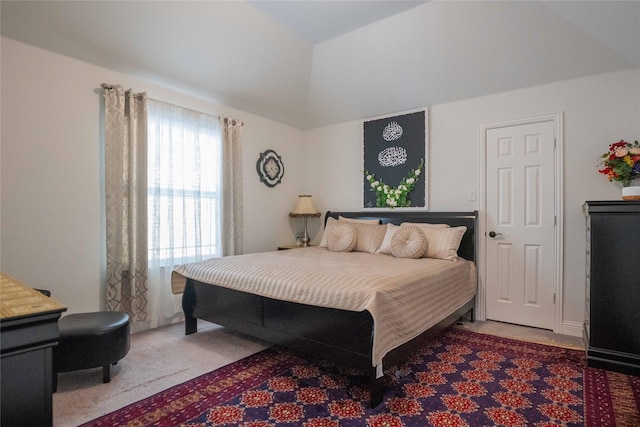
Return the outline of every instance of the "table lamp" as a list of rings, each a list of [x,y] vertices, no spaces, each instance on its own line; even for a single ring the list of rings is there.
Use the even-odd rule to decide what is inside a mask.
[[[321,213],[317,211],[313,204],[311,195],[299,195],[297,205],[294,211],[288,214],[291,217],[304,217],[304,233],[301,239],[302,246],[305,247],[309,246],[310,239],[307,230],[307,217],[320,217]]]

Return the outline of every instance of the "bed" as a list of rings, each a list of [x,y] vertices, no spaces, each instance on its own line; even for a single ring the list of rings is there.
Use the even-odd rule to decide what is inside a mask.
[[[298,351],[358,369],[370,377],[371,405],[375,407],[383,400],[383,370],[401,363],[421,345],[464,316],[472,320],[477,282],[475,269],[477,212],[368,211],[364,212],[327,212],[325,222],[340,220],[377,220],[382,224],[420,223],[447,224],[452,227],[466,227],[457,251],[459,261],[439,260],[401,260],[389,255],[366,253],[332,253],[325,248],[316,247],[221,258],[179,267],[173,272],[173,293],[183,293],[182,304],[185,317],[185,334],[197,333],[197,319],[202,319]],[[410,266],[432,263],[440,267],[468,271],[448,274],[436,284],[442,290],[443,298],[422,301],[412,297],[413,293],[398,292],[381,281],[385,275],[382,264],[393,264],[395,276],[414,276],[409,270]],[[255,278],[237,280],[245,286],[234,289],[235,274],[223,276],[216,271],[215,263],[225,262],[230,270],[237,270],[240,261],[249,263],[256,274]],[[443,282],[457,275],[468,275],[474,289],[453,295],[443,291],[453,286]],[[405,300],[389,302],[394,306],[401,307],[397,319],[391,315],[394,311],[383,305],[387,293]],[[376,297],[363,297],[360,290],[370,282],[377,282],[380,277],[381,288],[374,288]],[[308,274],[305,269],[306,258],[312,258],[314,263],[321,267],[327,258],[326,276],[309,265]],[[324,286],[318,290],[309,290],[306,284],[324,276]],[[332,289],[338,293],[338,302],[325,300]],[[426,314],[427,320],[412,321],[418,311]],[[279,261],[296,267],[287,273]],[[305,294],[313,294],[312,304],[303,298]],[[402,324],[410,330],[393,329]],[[357,268],[368,264],[373,267],[367,269]],[[340,269],[345,276],[334,276]],[[401,304],[413,305],[411,311]]]

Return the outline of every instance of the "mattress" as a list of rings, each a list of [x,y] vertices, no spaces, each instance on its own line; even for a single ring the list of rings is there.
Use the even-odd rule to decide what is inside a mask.
[[[360,252],[331,252],[325,248],[310,247],[298,249],[224,257],[179,266],[172,272],[172,293],[183,293],[187,278],[206,283],[285,301],[352,311],[368,310],[374,321],[374,332],[372,366],[380,366],[383,357],[390,351],[417,336],[454,312],[472,299],[476,292],[477,276],[474,263],[460,258],[455,261],[426,258],[414,259],[400,259],[389,255]]]

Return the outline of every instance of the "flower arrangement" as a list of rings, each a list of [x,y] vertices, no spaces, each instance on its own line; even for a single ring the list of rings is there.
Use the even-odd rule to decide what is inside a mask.
[[[633,180],[640,177],[640,144],[637,140],[633,144],[622,140],[618,142],[610,144],[609,150],[602,155],[599,163],[604,167],[597,171],[608,176],[609,181],[616,181],[621,183],[624,188],[630,186]]]
[[[393,208],[398,207],[409,207],[412,201],[408,199],[408,196],[414,188],[421,174],[424,163],[424,159],[422,159],[417,168],[410,171],[407,177],[403,178],[397,187],[390,186],[366,171],[364,172],[367,180],[370,184],[370,190],[376,192],[376,206]]]

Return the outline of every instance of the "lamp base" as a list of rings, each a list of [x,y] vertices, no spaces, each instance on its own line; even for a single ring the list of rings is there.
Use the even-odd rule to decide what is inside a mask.
[[[309,246],[309,237],[309,233],[307,233],[307,218],[305,215],[304,220],[304,233],[303,233],[301,238],[300,239],[301,244],[302,243],[301,247],[305,248],[308,246]]]
[[[304,232],[302,237],[301,238],[302,247],[308,247],[309,245],[310,239],[307,230],[307,217],[304,217]]]

